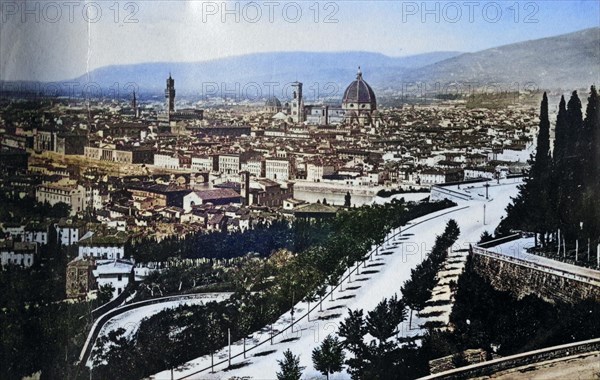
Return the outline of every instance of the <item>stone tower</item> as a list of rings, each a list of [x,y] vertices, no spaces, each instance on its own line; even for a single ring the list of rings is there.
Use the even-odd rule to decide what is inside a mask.
[[[299,82],[292,83],[293,94],[293,98],[291,102],[291,120],[296,123],[304,121],[304,106],[302,94],[302,84],[303,83]]]
[[[166,105],[167,113],[170,114],[174,112],[175,110],[175,91],[174,80],[171,76],[171,74],[170,73],[169,77],[166,82],[165,96],[166,100]]]
[[[240,195],[242,199],[242,204],[247,207],[250,203],[250,194],[249,189],[250,173],[246,171],[242,171],[238,174],[240,174]]]

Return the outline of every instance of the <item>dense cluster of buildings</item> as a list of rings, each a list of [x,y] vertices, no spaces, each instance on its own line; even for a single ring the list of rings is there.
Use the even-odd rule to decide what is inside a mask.
[[[175,99],[175,80],[168,76],[164,102],[140,101],[134,93],[130,101],[39,99],[33,112],[30,100],[1,103],[0,113],[0,191],[6,199],[18,199],[54,206],[63,204],[69,207],[69,218],[40,220],[34,215],[19,221],[0,220],[0,265],[34,266],[41,248],[55,240],[58,245],[77,247],[77,256],[68,266],[67,295],[79,298],[98,285],[112,283],[117,297],[135,275],[136,266],[126,250],[127,243],[139,237],[153,236],[158,239],[201,231],[242,231],[267,220],[333,214],[349,200],[352,206],[372,203],[380,189],[419,188],[471,178],[497,178],[523,169],[538,122],[533,109],[516,105],[498,110],[471,108],[456,100],[429,106],[378,107],[375,94],[359,70],[355,79],[349,84],[339,104],[304,104],[301,82],[294,82],[292,99],[282,101],[272,97],[261,103],[203,109]]]

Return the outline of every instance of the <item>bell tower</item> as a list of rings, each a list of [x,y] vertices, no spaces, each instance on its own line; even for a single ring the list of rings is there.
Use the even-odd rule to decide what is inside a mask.
[[[246,206],[250,205],[250,173],[246,171],[239,172],[240,176],[240,193],[242,201],[242,205]]]
[[[176,92],[175,91],[174,80],[169,73],[169,77],[166,82],[165,96],[166,100],[166,105],[167,113],[170,114],[174,112],[175,110],[174,103],[175,105],[175,96]]]
[[[291,117],[292,121],[296,123],[304,121],[304,106],[302,94],[302,82],[295,82],[291,84],[293,91],[293,98],[291,102]]]

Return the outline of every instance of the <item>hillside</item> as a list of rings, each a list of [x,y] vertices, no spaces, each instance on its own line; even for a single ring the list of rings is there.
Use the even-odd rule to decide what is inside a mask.
[[[365,74],[373,85],[384,85],[386,74],[390,69],[404,71],[430,64],[461,54],[456,52],[437,52],[397,58],[389,57],[379,53],[359,52],[320,53],[310,52],[280,52],[278,53],[264,53],[225,58],[202,62],[180,63],[150,63],[104,67],[90,72],[89,79],[87,75],[74,79],[81,84],[89,81],[98,83],[103,87],[115,83],[135,82],[143,92],[159,93],[163,91],[166,77],[170,72],[175,79],[178,95],[196,95],[202,92],[203,88],[216,84],[225,91],[235,89],[236,84],[242,89],[246,86],[251,87],[255,83],[264,87],[264,83],[273,82],[281,84],[274,88],[281,90],[284,84],[297,80],[302,81],[305,85],[305,96],[310,98],[313,93],[310,87],[317,82],[322,92],[328,82],[334,83],[339,87],[344,86],[354,79],[358,64],[365,68]],[[248,90],[249,96],[254,93]]]
[[[522,89],[526,83],[535,83],[539,88],[550,89],[562,88],[566,90],[586,87],[593,83],[598,83],[600,78],[600,28],[592,28],[573,33],[547,38],[507,45],[474,53],[467,53],[409,71],[405,75],[405,80],[427,80],[431,82],[449,83],[453,82],[506,83],[518,83]]]

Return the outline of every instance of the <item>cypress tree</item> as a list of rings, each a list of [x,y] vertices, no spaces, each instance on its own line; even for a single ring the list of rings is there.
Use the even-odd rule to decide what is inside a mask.
[[[566,104],[564,96],[561,96],[556,122],[554,147],[553,152],[553,164],[551,200],[552,204],[556,206],[552,208],[553,219],[555,222],[555,228],[560,228],[563,232],[566,222],[566,214],[563,212],[566,201],[566,180],[568,177],[568,171],[566,162],[568,127]]]
[[[549,227],[547,221],[547,211],[549,203],[549,183],[551,170],[549,150],[550,150],[550,144],[549,137],[550,125],[548,113],[548,103],[547,94],[544,92],[540,110],[540,121],[537,142],[536,151],[529,160],[530,168],[523,184],[519,187],[520,193],[513,201],[513,206],[506,209],[513,214],[512,222],[517,223],[519,228],[536,232],[536,246],[537,242],[538,232],[542,237],[542,244],[545,245],[545,241],[544,236]]]
[[[535,163],[534,167],[538,175],[546,174],[548,170],[550,143],[549,137],[550,127],[550,123],[548,113],[548,100],[546,92],[544,92],[540,110],[540,120],[535,159]]]
[[[583,226],[583,235],[587,238],[589,243],[597,242],[600,234],[600,200],[597,195],[600,194],[600,99],[596,90],[595,86],[591,86],[590,93],[586,110],[586,116],[583,123],[581,152],[582,156],[581,162],[582,166],[584,190],[582,192],[581,207]]]
[[[567,240],[573,240],[577,238],[579,228],[578,213],[578,205],[580,204],[581,184],[583,176],[579,167],[580,163],[579,159],[578,148],[583,121],[581,110],[581,102],[575,90],[567,104],[566,115],[565,119],[567,127],[565,135],[565,153],[563,158],[561,178],[562,185],[560,205],[564,235]]]

